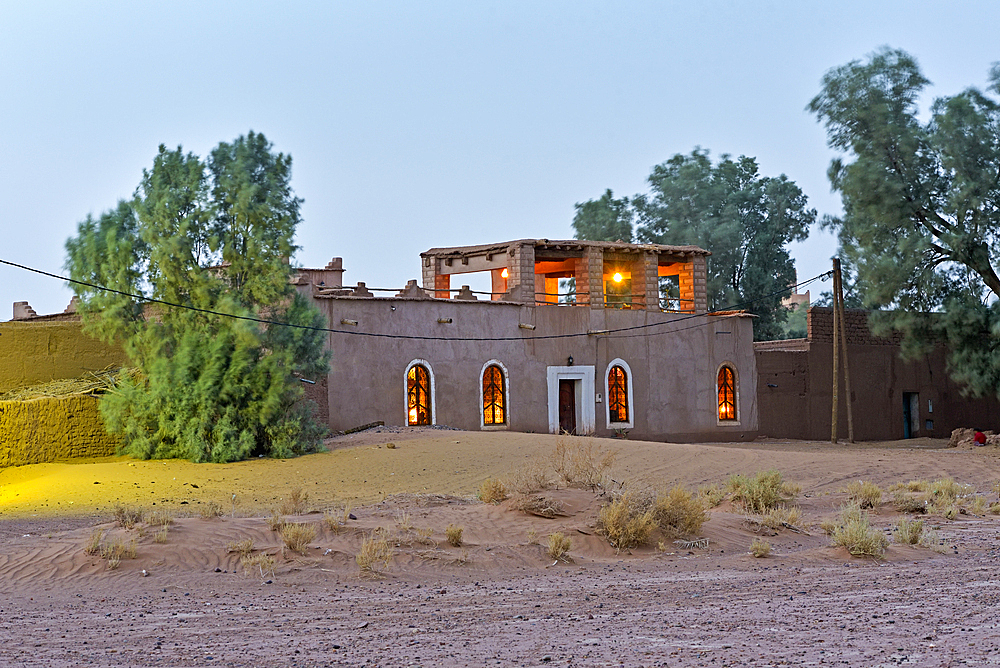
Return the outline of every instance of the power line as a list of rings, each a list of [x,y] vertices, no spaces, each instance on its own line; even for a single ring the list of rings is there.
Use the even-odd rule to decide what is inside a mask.
[[[131,298],[139,301],[189,310],[209,315],[253,322],[261,324],[352,336],[413,340],[468,342],[480,341],[489,342],[562,339],[597,335],[607,335],[671,325],[688,320],[742,309],[769,298],[789,292],[831,275],[832,271],[825,272],[814,277],[752,300],[699,314],[691,314],[668,321],[623,327],[593,332],[583,332],[530,336],[482,337],[449,337],[378,333],[336,329],[290,323],[244,315],[226,313],[139,295],[59,275],[5,260],[0,258],[0,263],[23,270],[70,283]],[[648,336],[673,333],[709,324],[706,322],[680,329],[663,332],[649,332],[632,336]]]

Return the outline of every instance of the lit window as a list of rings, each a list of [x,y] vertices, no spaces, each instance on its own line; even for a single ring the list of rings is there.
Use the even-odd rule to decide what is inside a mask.
[[[736,380],[734,370],[728,366],[722,366],[719,371],[717,385],[718,383],[718,412],[719,420],[727,421],[734,421],[737,419],[736,406]]]
[[[628,382],[628,375],[623,367],[615,365],[609,370],[608,379],[608,403],[611,423],[629,423]]]
[[[498,365],[492,364],[484,370],[482,381],[483,423],[488,426],[506,424],[504,376],[503,372]]]
[[[408,425],[431,425],[430,382],[428,369],[418,363],[409,368],[407,375],[407,391]]]

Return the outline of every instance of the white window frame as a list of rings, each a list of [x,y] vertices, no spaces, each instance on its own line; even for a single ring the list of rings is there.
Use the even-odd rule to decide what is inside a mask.
[[[496,359],[492,359],[483,364],[479,377],[479,401],[480,423],[481,430],[508,430],[511,424],[510,411],[510,388],[508,371],[505,365],[500,361]],[[485,420],[483,386],[483,380],[486,369],[491,366],[495,366],[499,367],[503,375],[503,403],[505,422],[502,424],[493,424],[489,425],[485,424]]]
[[[723,361],[716,369],[713,385],[714,389],[713,398],[714,410],[717,426],[737,426],[741,424],[740,380],[740,373],[737,366],[732,361]],[[734,378],[734,404],[736,415],[736,420],[724,420],[719,417],[718,384],[718,377],[719,373],[723,367],[728,367],[732,370]]]
[[[437,425],[436,419],[437,415],[436,406],[436,391],[435,378],[432,366],[427,360],[418,358],[410,362],[405,369],[403,376],[403,405],[404,415],[403,426],[418,426],[409,424],[408,392],[408,374],[411,368],[418,365],[425,367],[429,375],[430,395],[430,405],[431,425]]]
[[[635,407],[633,397],[633,375],[630,367],[627,362],[620,358],[616,358],[608,364],[604,374],[604,378],[605,402],[604,400],[606,423],[608,429],[630,429],[634,428],[635,416]],[[616,366],[622,367],[626,374],[627,395],[628,407],[628,422],[613,422],[610,413],[610,386],[608,378],[611,370]]]

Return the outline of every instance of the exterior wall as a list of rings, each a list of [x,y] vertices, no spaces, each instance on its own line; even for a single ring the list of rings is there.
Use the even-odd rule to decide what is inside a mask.
[[[972,427],[1000,431],[1000,402],[994,399],[966,399],[947,373],[945,349],[940,348],[918,360],[906,361],[899,356],[899,334],[885,338],[873,336],[867,326],[868,311],[849,309],[844,317],[852,392],[851,400],[856,440],[892,440],[904,438],[904,393],[916,393],[918,398],[911,436],[947,438],[955,427]],[[771,342],[756,346],[761,434],[774,437],[828,440],[831,434],[833,328],[831,308],[811,307],[808,312],[810,338],[795,342]],[[844,380],[841,375],[839,405],[838,438],[847,439],[846,396]]]
[[[605,412],[605,375],[608,364],[617,357],[627,362],[632,372],[634,425],[632,437],[665,440],[733,440],[754,438],[757,430],[756,369],[752,346],[752,326],[749,318],[704,316],[683,321],[683,330],[668,334],[669,327],[646,329],[619,335],[584,335],[572,338],[544,339],[546,335],[604,330],[680,320],[686,316],[655,311],[580,308],[569,306],[535,306],[505,302],[334,297],[318,299],[315,303],[337,329],[342,319],[357,321],[354,332],[406,336],[457,338],[510,337],[502,341],[425,340],[328,334],[332,357],[328,381],[330,427],[339,431],[380,420],[389,425],[406,425],[404,372],[411,361],[422,358],[430,364],[435,381],[435,423],[468,430],[480,430],[480,375],[484,362],[495,358],[507,368],[511,431],[549,433],[548,367],[567,367],[571,356],[575,367],[591,366],[595,369],[593,387],[582,389],[591,398],[597,436],[612,436]],[[721,363],[730,362],[740,376],[739,423],[720,426],[717,420],[716,374]]]
[[[72,395],[56,398],[44,398],[25,401],[0,401],[0,467],[25,465],[73,458],[109,456],[115,453],[117,441],[105,432],[98,410],[98,398],[86,395]]]
[[[112,347],[83,334],[81,321],[76,316],[68,320],[39,320],[0,322],[0,393],[56,379],[79,377],[89,371],[98,371],[110,365],[124,365],[127,359],[120,348]]]

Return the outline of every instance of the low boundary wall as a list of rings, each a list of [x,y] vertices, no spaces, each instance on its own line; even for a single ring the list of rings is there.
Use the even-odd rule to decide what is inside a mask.
[[[24,401],[0,401],[0,467],[17,466],[83,457],[100,457],[116,454],[117,440],[106,433],[98,409],[98,398],[90,395],[69,395],[60,397],[35,399]]]

